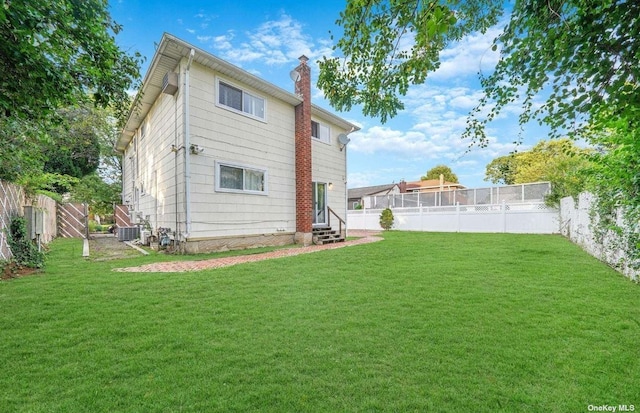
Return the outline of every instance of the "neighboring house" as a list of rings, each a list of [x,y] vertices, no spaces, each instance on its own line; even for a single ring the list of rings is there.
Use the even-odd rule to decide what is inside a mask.
[[[401,192],[417,193],[416,192],[422,193],[431,192],[442,192],[459,190],[466,189],[464,185],[457,183],[445,181],[442,176],[440,180],[436,179],[415,181],[411,182],[406,182],[406,190]]]
[[[358,129],[355,125],[311,103],[310,69],[303,55],[298,67],[291,72],[293,93],[288,92],[171,35],[164,34],[152,60],[140,91],[116,147],[123,156],[123,203],[127,205],[135,223],[148,223],[155,233],[158,228],[170,228],[175,240],[188,252],[243,248],[266,245],[282,245],[295,242],[307,245],[313,241],[313,228],[332,224],[337,230],[339,218],[346,219],[346,134]]]
[[[442,177],[438,180],[424,180],[409,182],[402,180],[397,184],[390,184],[348,189],[348,209],[352,210],[360,208],[381,208],[381,205],[387,206],[384,200],[380,201],[380,198],[373,198],[374,196],[395,195],[407,193],[421,193],[426,194],[423,203],[430,205],[446,205],[450,198],[455,199],[453,191],[466,189],[465,185],[446,181]],[[446,196],[447,193],[453,196]],[[376,205],[372,204],[376,201]]]
[[[353,188],[348,190],[348,209],[352,210],[360,208],[372,208],[370,197],[380,195],[399,194],[401,191],[400,184],[391,184],[372,186],[367,187]]]

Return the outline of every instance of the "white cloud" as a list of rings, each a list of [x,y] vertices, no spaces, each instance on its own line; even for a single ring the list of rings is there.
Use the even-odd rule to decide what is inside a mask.
[[[202,11],[193,16],[200,22],[199,26],[202,30],[207,29],[212,21],[218,18],[218,16],[214,14],[207,14]]]
[[[235,31],[228,31],[226,35],[212,36],[199,36],[197,39],[204,43],[211,43],[214,48],[218,50],[230,50],[234,48],[232,44],[232,40],[234,39],[235,35]]]
[[[436,139],[431,139],[423,133],[419,131],[402,131],[380,126],[375,126],[371,128],[351,134],[352,141],[350,145],[350,150],[368,154],[378,153],[391,154],[408,159],[430,159],[446,155],[449,150],[449,146],[443,144]]]
[[[440,53],[440,59],[441,63],[439,69],[428,76],[433,80],[449,80],[475,74],[481,71],[485,73],[492,71],[499,59],[499,51],[492,51],[492,40],[502,32],[502,29],[495,26],[487,30],[486,34],[478,33],[469,35],[459,42],[447,48]]]
[[[332,45],[330,41],[325,39],[312,39],[310,35],[305,34],[303,24],[283,12],[278,19],[266,21],[255,29],[243,33],[243,41],[238,44],[231,44],[239,36],[231,31],[224,35],[216,36],[199,36],[197,40],[207,44],[219,53],[221,53],[221,57],[235,63],[244,63],[257,62],[268,65],[287,65],[297,61],[298,57],[305,54],[313,62],[319,57],[332,54]],[[198,15],[205,22],[210,21],[210,16]]]
[[[363,172],[359,172],[349,173],[347,179],[347,184],[348,188],[356,188],[398,182],[403,179],[403,175],[407,171],[403,168],[385,168],[378,165],[376,168]],[[397,179],[390,178],[397,176],[401,177]]]

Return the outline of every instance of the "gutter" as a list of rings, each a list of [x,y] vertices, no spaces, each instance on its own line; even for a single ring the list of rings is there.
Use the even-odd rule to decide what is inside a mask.
[[[184,164],[185,186],[185,231],[182,235],[184,240],[186,241],[190,234],[192,221],[191,220],[191,193],[190,189],[191,175],[191,171],[189,159],[190,137],[190,70],[193,59],[195,55],[195,49],[191,48],[185,73],[184,88],[184,106],[183,110],[184,138],[183,144]]]

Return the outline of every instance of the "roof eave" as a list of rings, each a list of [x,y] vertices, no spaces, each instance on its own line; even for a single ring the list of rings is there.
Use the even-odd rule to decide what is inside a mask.
[[[137,130],[161,92],[163,78],[167,71],[175,69],[183,58],[187,58],[191,49],[195,50],[194,62],[210,68],[228,77],[248,85],[269,95],[295,106],[303,102],[300,97],[268,82],[236,66],[231,64],[168,33],[164,33],[160,43],[142,83],[142,88],[137,93],[128,115],[127,121],[115,146],[116,151],[123,153]],[[355,126],[332,114],[327,112],[334,120],[338,120],[348,128]],[[323,109],[315,108],[325,112]],[[160,69],[162,73],[157,73]]]

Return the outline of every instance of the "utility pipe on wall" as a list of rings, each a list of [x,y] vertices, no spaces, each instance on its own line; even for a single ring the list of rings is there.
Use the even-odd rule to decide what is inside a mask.
[[[190,137],[190,70],[193,59],[195,55],[195,50],[191,48],[185,72],[184,91],[184,103],[183,114],[184,136],[183,148],[184,160],[185,188],[185,231],[182,238],[186,241],[190,234],[191,228],[191,202],[190,191],[191,171],[189,159]]]

